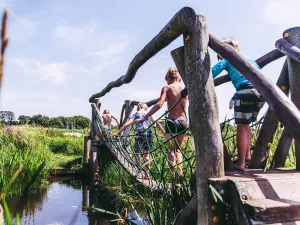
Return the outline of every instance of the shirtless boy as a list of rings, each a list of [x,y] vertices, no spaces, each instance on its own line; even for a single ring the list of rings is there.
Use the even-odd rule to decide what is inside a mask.
[[[180,133],[176,138],[178,143],[178,146],[175,141],[171,140],[167,143],[168,147],[168,159],[174,168],[175,160],[178,167],[178,172],[181,179],[184,179],[184,177],[181,164],[182,160],[182,155],[179,149],[180,149],[182,143],[184,138],[185,129],[187,128],[187,120],[185,112],[187,107],[188,97],[186,96],[169,112],[167,121],[166,122],[166,136],[165,134],[166,139],[170,139],[171,137],[176,135]],[[160,97],[158,101],[152,108],[144,117],[144,118],[137,121],[145,120],[150,117],[160,109],[163,105],[166,100],[167,104],[169,110],[181,97],[181,91],[185,88],[181,82],[181,76],[176,68],[170,68],[167,72],[165,79],[167,81],[167,85],[162,88]],[[172,167],[170,171],[175,171]]]
[[[117,119],[111,114],[110,114],[109,110],[106,109],[101,116],[103,121],[104,126],[110,133],[111,131],[111,126],[112,120],[113,118],[116,122],[119,128],[119,123]]]

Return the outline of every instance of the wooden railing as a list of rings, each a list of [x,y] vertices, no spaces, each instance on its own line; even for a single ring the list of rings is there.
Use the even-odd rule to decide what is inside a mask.
[[[205,17],[196,14],[193,9],[186,7],[179,11],[161,31],[134,57],[129,66],[127,73],[116,80],[108,84],[102,91],[91,96],[89,101],[96,103],[92,105],[92,116],[91,141],[95,140],[96,136],[101,140],[101,135],[93,119],[98,112],[96,99],[102,97],[112,89],[131,82],[134,78],[139,68],[148,60],[178,37],[183,34],[184,46],[172,51],[173,58],[180,72],[188,92],[190,104],[189,109],[190,115],[191,131],[194,138],[196,161],[198,224],[210,224],[209,220],[211,211],[209,207],[209,195],[207,183],[208,178],[216,178],[224,176],[223,147],[220,130],[217,100],[210,65],[209,47],[224,58],[251,82],[257,90],[264,98],[269,105],[268,116],[264,123],[258,144],[262,150],[267,138],[269,141],[271,136],[263,133],[266,126],[273,125],[278,121],[284,125],[286,131],[284,137],[295,138],[297,169],[300,169],[300,113],[298,109],[300,105],[300,93],[298,93],[300,83],[300,76],[295,75],[300,72],[299,61],[299,28],[288,29],[284,34],[284,38],[277,42],[276,46],[279,50],[274,50],[257,60],[258,64],[262,67],[287,54],[287,63],[276,85],[286,84],[286,66],[288,69],[289,79],[289,86],[291,90],[292,102],[280,88],[273,83],[259,70],[250,63],[230,46],[222,42],[208,33]],[[250,164],[254,167],[260,167],[264,157],[257,148],[254,153],[254,161]],[[128,113],[133,106],[132,102],[128,101],[123,106],[121,118],[123,123],[127,115],[123,115],[124,111]],[[218,79],[218,85],[228,80],[226,76]],[[95,150],[91,149],[92,153],[97,151],[95,145]]]

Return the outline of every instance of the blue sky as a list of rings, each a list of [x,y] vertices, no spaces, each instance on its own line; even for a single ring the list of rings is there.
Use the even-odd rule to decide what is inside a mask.
[[[213,0],[208,1],[200,0],[190,0],[182,1],[176,0],[160,1],[154,0],[150,1],[138,0],[116,1],[90,0],[86,1],[74,0],[27,0],[0,0],[1,9],[7,8],[9,13],[8,29],[9,45],[7,50],[3,86],[1,92],[1,101],[0,110],[11,110],[17,115],[33,115],[38,113],[50,116],[63,116],[82,115],[90,117],[91,109],[88,99],[91,95],[102,90],[109,82],[115,80],[126,73],[129,64],[132,59],[165,25],[172,18],[175,13],[185,6],[190,6],[199,14],[204,15],[207,20],[209,32],[220,39],[224,37],[232,37],[240,42],[242,54],[253,59],[258,58],[269,51],[274,49],[275,41],[282,37],[282,32],[286,29],[300,24],[298,13],[300,6],[300,0],[243,0],[231,0],[227,1]],[[151,59],[138,71],[134,80],[130,83],[113,90],[101,99],[103,109],[110,109],[118,118],[124,99],[146,101],[159,97],[161,87],[165,85],[164,76],[168,68],[174,66],[171,56],[170,51],[182,45],[182,37],[180,37]],[[220,115],[220,119],[233,114],[228,108],[228,103],[234,92],[233,84],[229,83],[217,88]],[[275,82],[278,78],[283,62],[282,58],[263,69],[264,74]],[[212,66],[216,61],[216,55],[210,50]],[[163,113],[163,108],[157,115]]]

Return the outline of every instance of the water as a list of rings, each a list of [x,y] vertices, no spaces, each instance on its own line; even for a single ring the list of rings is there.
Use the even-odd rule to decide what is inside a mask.
[[[110,217],[107,215],[82,208],[82,206],[93,206],[113,212],[116,212],[116,207],[110,203],[111,200],[107,192],[99,190],[95,190],[88,186],[87,183],[81,180],[76,180],[69,179],[65,180],[57,181],[52,182],[48,188],[39,189],[28,197],[24,202],[20,204],[20,199],[14,198],[7,199],[10,211],[14,214],[15,212],[19,212],[21,216],[21,225],[66,225],[68,224],[73,225],[107,225],[109,220],[115,219],[115,217]]]

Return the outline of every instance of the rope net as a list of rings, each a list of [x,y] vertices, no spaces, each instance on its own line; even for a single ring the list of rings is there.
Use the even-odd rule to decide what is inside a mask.
[[[121,165],[129,172],[140,182],[152,189],[170,189],[170,184],[178,188],[189,186],[191,176],[195,171],[195,153],[194,142],[190,130],[190,126],[180,132],[171,133],[171,137],[167,139],[161,131],[155,127],[157,121],[163,126],[168,127],[171,122],[176,128],[176,124],[171,120],[167,118],[168,112],[181,102],[181,97],[173,106],[157,119],[151,123],[149,127],[142,132],[137,132],[135,126],[131,126],[130,131],[125,135],[114,135],[107,130],[103,125],[97,113],[96,119],[103,136],[104,141],[111,151],[117,158]],[[220,124],[221,128],[223,141],[228,150],[229,154],[232,158],[237,156],[236,143],[236,127],[232,124],[233,118],[224,121]],[[257,122],[250,125],[255,140],[264,117]],[[178,157],[182,156],[182,160],[176,160],[172,162],[172,155]],[[180,146],[177,138],[183,138],[183,142]]]

